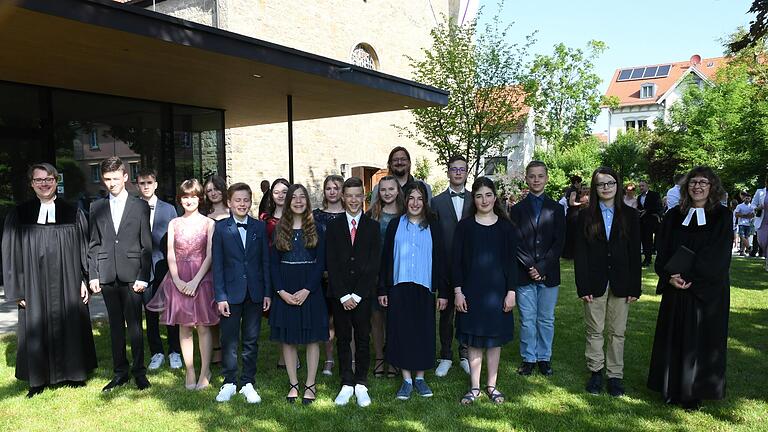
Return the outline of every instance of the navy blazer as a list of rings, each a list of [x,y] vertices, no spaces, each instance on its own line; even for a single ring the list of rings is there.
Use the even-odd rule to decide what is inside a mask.
[[[527,198],[513,206],[510,213],[510,218],[516,227],[519,239],[517,257],[519,269],[518,274],[518,282],[520,286],[535,283],[527,273],[532,266],[546,279],[542,282],[545,286],[552,287],[560,285],[560,264],[559,260],[563,249],[565,233],[565,217],[563,207],[545,194],[540,216],[538,222],[534,216],[531,199]]]
[[[158,262],[166,259],[167,245],[164,243],[167,241],[166,237],[170,221],[178,216],[176,208],[172,205],[159,199],[156,201],[151,233],[153,249],[152,258],[153,270]]]
[[[268,290],[271,284],[270,280],[269,253],[266,230],[266,226],[263,222],[247,216],[246,243],[245,249],[233,216],[216,222],[213,237],[212,253],[215,301],[219,302],[226,301],[231,304],[240,304],[244,302],[247,294],[253,303],[261,303],[265,297],[270,297]]]

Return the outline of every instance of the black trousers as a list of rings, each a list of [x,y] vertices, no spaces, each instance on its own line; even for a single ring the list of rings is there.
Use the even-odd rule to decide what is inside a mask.
[[[132,356],[132,366],[130,370],[131,374],[136,377],[145,375],[143,336],[142,325],[142,311],[143,307],[142,294],[133,291],[133,282],[127,283],[120,281],[101,285],[102,293],[107,311],[111,337],[111,344],[114,374],[117,377],[126,377],[129,372],[129,365],[126,352],[126,326],[130,341]]]
[[[146,320],[146,328],[148,343],[151,355],[158,354],[165,354],[160,334],[159,313],[150,311],[145,309],[144,311]],[[168,343],[168,353],[181,353],[178,326],[165,326],[166,328]],[[155,280],[150,284],[151,290],[150,294],[144,296],[144,299],[151,299],[156,293],[162,279],[162,276],[159,280]]]
[[[448,306],[444,310],[439,312],[439,326],[440,352],[439,359],[444,360],[452,360],[452,343],[454,339],[455,309],[454,298],[451,294],[448,299]],[[467,345],[459,344],[458,350],[459,358],[468,358]]]
[[[229,304],[230,312],[230,317],[221,317],[220,326],[222,350],[222,373],[225,383],[237,384],[238,360],[238,350],[240,343],[240,337],[242,331],[242,370],[239,381],[240,388],[249,383],[254,384],[257,364],[258,350],[258,339],[260,331],[263,303],[255,303],[247,296],[242,304]]]
[[[658,220],[653,216],[649,215],[641,219],[640,223],[641,227],[641,241],[644,258],[644,262],[649,263],[651,262],[652,256],[654,249],[654,236],[658,227]]]
[[[332,304],[340,374],[343,385],[353,386],[357,384],[367,385],[367,378],[370,365],[370,338],[371,298],[363,298],[359,304],[352,310],[345,310],[339,299],[329,299]],[[353,373],[352,362],[353,358],[350,345],[354,334],[355,350],[354,356],[355,366]]]

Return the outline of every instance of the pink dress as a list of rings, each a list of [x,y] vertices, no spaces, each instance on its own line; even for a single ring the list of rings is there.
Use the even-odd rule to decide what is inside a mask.
[[[219,323],[220,318],[214,298],[213,281],[212,274],[209,270],[202,279],[194,295],[190,296],[184,294],[179,291],[173,281],[169,271],[161,283],[155,295],[146,307],[149,311],[161,312],[160,322],[166,325],[175,325],[192,326],[196,325],[211,326]],[[208,239],[207,226],[209,219],[205,217],[179,218],[174,220],[174,250],[179,279],[186,281],[193,279],[199,270],[206,256]]]

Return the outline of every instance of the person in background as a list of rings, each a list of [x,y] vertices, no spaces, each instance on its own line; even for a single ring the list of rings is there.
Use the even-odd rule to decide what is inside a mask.
[[[565,239],[563,247],[562,257],[568,259],[573,259],[574,239],[578,212],[584,207],[585,195],[589,196],[583,192],[582,178],[576,174],[570,177],[571,185],[565,192],[565,196],[567,204],[565,211],[566,217],[566,224]]]
[[[273,244],[274,238],[274,230],[283,214],[286,196],[290,184],[285,178],[278,178],[272,182],[268,196],[269,197],[266,211],[259,214],[259,219],[266,223],[268,239],[270,246]]]
[[[637,209],[639,212],[642,237],[642,247],[644,258],[642,263],[643,267],[651,266],[652,256],[655,251],[654,242],[655,244],[655,235],[658,229],[663,211],[659,194],[657,192],[650,190],[647,180],[641,180],[638,184],[639,193]]]
[[[57,197],[58,170],[48,163],[38,163],[30,167],[27,173],[28,181],[36,196],[12,209],[5,219],[2,241],[2,265],[5,299],[16,303],[18,310],[17,341],[15,361],[15,378],[29,383],[27,397],[32,397],[44,391],[47,386],[62,384],[78,387],[84,386],[89,374],[98,366],[88,307],[90,293],[84,281],[87,277],[88,261],[88,224],[83,211]]]
[[[742,192],[742,203],[737,206],[734,211],[734,215],[737,221],[737,228],[740,241],[739,242],[739,256],[745,256],[745,252],[749,254],[749,243],[753,228],[754,210],[751,205],[751,195]]]
[[[202,213],[215,221],[230,218],[231,214],[226,196],[228,192],[228,188],[224,179],[217,175],[211,175],[204,185],[205,199],[205,205]],[[222,354],[220,330],[219,325],[214,325],[210,327],[213,344],[212,364],[220,364],[222,360]]]
[[[648,377],[648,388],[661,394],[666,403],[681,405],[684,409],[698,409],[704,399],[717,400],[725,397],[726,377],[726,363],[730,293],[729,273],[731,260],[732,217],[728,209],[720,204],[724,192],[719,178],[710,167],[694,167],[681,181],[682,197],[679,205],[669,210],[660,229],[655,270],[659,277],[657,292],[661,297]]]
[[[531,375],[537,366],[542,375],[549,376],[554,373],[551,365],[552,347],[554,332],[555,311],[560,283],[560,258],[563,248],[565,232],[565,217],[562,207],[543,192],[549,179],[546,163],[539,161],[531,161],[526,168],[526,182],[530,191],[525,200],[513,206],[510,217],[517,229],[519,242],[517,251],[518,273],[516,300],[520,315],[520,353],[523,361],[517,372],[524,376]]]
[[[387,167],[390,175],[395,176],[403,191],[406,187],[408,183],[417,182],[422,184],[426,190],[428,200],[432,200],[432,193],[431,186],[422,180],[415,179],[411,174],[411,159],[409,151],[400,145],[391,150],[388,158]],[[372,206],[378,198],[378,184],[372,191],[370,206]]]
[[[635,195],[635,185],[632,183],[628,183],[625,187],[624,192],[623,203],[628,206],[636,209],[638,204],[637,199]]]
[[[623,201],[620,176],[611,168],[600,167],[592,174],[590,206],[579,214],[574,266],[577,295],[583,300],[586,335],[586,363],[591,375],[586,387],[587,393],[600,394],[603,386],[603,370],[607,375],[607,388],[610,395],[616,397],[622,396],[625,392],[623,384],[624,362],[624,344],[629,305],[640,297],[642,273],[640,247],[640,226],[638,212]],[[604,354],[604,332],[607,337],[607,348]]]
[[[167,235],[169,222],[178,216],[176,209],[173,205],[159,199],[155,194],[158,186],[156,170],[146,168],[139,171],[137,178],[137,188],[142,199],[146,200],[150,207],[150,225],[153,246],[151,279],[148,288],[144,294],[144,303],[148,303],[155,295],[168,270],[168,266],[166,258],[167,246]],[[148,310],[145,305],[146,329],[151,356],[147,370],[158,370],[165,361],[165,353],[160,335],[159,313]],[[178,326],[172,325],[166,327],[168,343],[168,356],[170,367],[175,370],[182,367],[181,351]]]
[[[324,232],[328,223],[333,220],[345,214],[342,198],[342,188],[344,181],[343,177],[336,175],[328,175],[323,182],[323,194],[322,207],[313,210],[313,216],[318,229]],[[334,348],[333,343],[334,337],[333,302],[330,294],[328,291],[328,277],[325,271],[322,282],[322,289],[324,294],[328,297],[327,302],[329,318],[329,339],[325,345],[325,360],[322,373],[327,376],[332,375],[334,364]]]
[[[259,202],[258,213],[259,215],[263,213],[267,210],[268,206],[269,199],[270,183],[267,179],[260,181],[260,189],[262,194],[262,198]]]
[[[666,196],[666,212],[678,205],[680,201],[681,193],[680,182],[684,176],[681,174],[675,174],[673,177],[673,186],[667,191]]]
[[[762,188],[757,189],[752,200],[751,205],[755,212],[754,226],[757,232],[758,243],[763,252],[762,256],[765,257],[765,268],[768,272],[768,219],[765,218],[765,210],[768,209],[768,194],[765,193],[768,188],[768,174],[764,180],[764,184]]]
[[[447,173],[449,184],[447,189],[432,199],[430,206],[437,215],[439,224],[442,230],[442,235],[446,249],[445,256],[450,258],[452,249],[453,238],[458,222],[467,217],[471,216],[470,211],[473,201],[472,197],[465,188],[467,177],[468,164],[464,156],[452,156],[447,162]],[[438,365],[435,372],[437,377],[446,376],[452,364],[452,343],[454,336],[454,329],[455,309],[452,295],[449,289],[447,306],[440,311],[439,330],[441,348],[439,355]],[[468,357],[467,346],[459,343],[458,352],[461,368],[468,373],[470,368]]]
[[[394,176],[385,176],[379,180],[378,198],[366,214],[380,224],[380,243],[383,247],[387,228],[390,222],[403,214],[405,206],[402,189]],[[374,377],[394,377],[398,372],[391,366],[387,366],[385,359],[385,334],[386,318],[385,309],[376,301],[372,302],[371,329],[375,355]],[[384,282],[379,278],[379,283]]]

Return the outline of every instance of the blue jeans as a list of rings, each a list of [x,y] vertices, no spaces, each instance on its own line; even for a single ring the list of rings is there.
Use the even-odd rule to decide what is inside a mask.
[[[516,301],[518,305],[521,323],[520,330],[520,350],[521,356],[525,362],[550,361],[554,334],[554,313],[560,286],[548,287],[540,283],[526,285],[519,286],[516,291]]]

